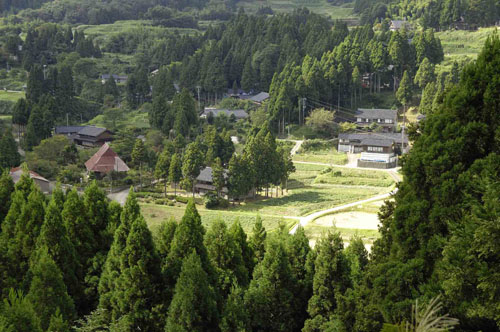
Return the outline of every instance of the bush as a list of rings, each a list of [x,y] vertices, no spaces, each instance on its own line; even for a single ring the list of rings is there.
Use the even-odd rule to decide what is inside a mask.
[[[334,144],[332,141],[317,139],[311,139],[303,142],[299,151],[299,153],[303,153],[319,151],[330,150],[334,149]]]
[[[204,200],[205,207],[208,209],[212,209],[218,206],[219,204],[219,202],[216,194],[212,192],[210,192],[205,195]]]

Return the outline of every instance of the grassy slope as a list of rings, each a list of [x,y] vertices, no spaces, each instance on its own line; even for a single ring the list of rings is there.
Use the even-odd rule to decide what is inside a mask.
[[[342,6],[332,6],[325,0],[310,0],[306,1],[292,0],[270,0],[266,1],[242,1],[238,2],[238,6],[243,8],[247,11],[252,13],[257,11],[260,7],[269,6],[276,12],[290,12],[299,8],[306,7],[313,12],[331,17],[333,19],[341,19],[352,18],[352,7]]]
[[[476,31],[456,31],[454,30],[439,32],[437,34],[441,41],[445,55],[445,59],[441,66],[447,67],[452,65],[453,60],[462,61],[466,58],[475,59],[483,46],[487,37],[493,33],[498,28],[494,27],[482,28]]]
[[[0,90],[0,100],[5,100],[13,102],[17,102],[17,100],[22,98],[25,96],[24,92],[10,92],[2,90]]]

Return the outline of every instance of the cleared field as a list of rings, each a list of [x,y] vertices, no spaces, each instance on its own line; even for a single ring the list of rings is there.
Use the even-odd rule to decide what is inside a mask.
[[[119,128],[128,126],[138,128],[142,128],[146,129],[150,128],[148,114],[139,110],[124,113],[118,112],[116,118],[112,118],[106,114],[101,114],[97,116],[88,122],[89,125],[111,128]]]
[[[322,174],[318,175],[313,183],[358,186],[388,187],[393,186],[394,181],[390,175],[385,172],[372,172],[363,170],[355,169],[337,168],[333,167],[323,171]]]
[[[293,161],[309,162],[313,162],[331,164],[342,165],[347,164],[348,160],[346,153],[339,153],[335,147],[337,143],[333,141],[313,139],[315,140],[305,140],[301,147],[293,157]]]
[[[289,191],[283,196],[275,198],[263,198],[256,200],[250,201],[240,206],[231,207],[230,211],[251,212],[255,213],[285,216],[304,216],[314,212],[330,208],[384,193],[389,191],[388,187],[360,187],[345,185],[316,183],[315,180],[319,174],[325,167],[323,166],[303,164],[296,164],[296,172],[291,175],[289,182]],[[368,174],[375,172],[365,171],[359,171]]]
[[[217,219],[221,219],[230,225],[237,219],[239,220],[244,230],[248,233],[250,233],[255,222],[257,213],[249,213],[226,211],[208,210],[203,207],[198,205],[197,208],[202,218],[202,222],[205,227],[207,227]],[[184,214],[185,206],[174,206],[174,207],[151,204],[141,204],[141,211],[151,229],[155,229],[157,227],[163,222],[172,217],[179,222]],[[296,220],[290,219],[285,219],[279,216],[271,215],[266,215],[260,214],[263,224],[267,231],[271,231],[277,229],[280,223],[285,223],[288,227],[292,227],[296,222]]]
[[[238,2],[237,6],[242,7],[247,11],[253,13],[262,7],[271,7],[276,12],[290,12],[296,9],[306,7],[313,12],[331,17],[333,19],[344,19],[353,18],[352,7],[342,6],[333,6],[325,0],[271,0],[267,1],[242,1]]]
[[[17,101],[25,96],[24,92],[16,92],[10,91],[0,90],[0,100],[4,100],[13,102],[17,102]]]
[[[481,28],[476,31],[471,31],[453,30],[438,32],[436,35],[440,38],[445,56],[445,60],[441,65],[445,67],[450,66],[454,60],[461,61],[465,60],[466,58],[475,59],[482,48],[487,37],[491,35],[494,31],[498,29],[497,27],[491,27],[487,28]]]

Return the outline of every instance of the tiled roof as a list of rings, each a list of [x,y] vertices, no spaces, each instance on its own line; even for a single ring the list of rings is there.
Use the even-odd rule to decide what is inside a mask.
[[[57,126],[55,129],[55,133],[58,134],[64,134],[62,135],[68,134],[72,134],[77,133],[82,129],[85,127],[81,126]]]
[[[363,140],[362,139],[361,145],[371,146],[384,147],[391,147],[394,142],[393,140],[385,139],[381,139],[367,138]]]
[[[15,167],[10,170],[10,174],[15,184],[16,183],[19,181],[19,180],[23,172],[22,168],[20,167]],[[46,182],[48,182],[50,181],[46,179],[37,173],[33,171],[29,171],[30,177],[30,178],[35,179]]]
[[[217,109],[210,108],[206,108],[202,114],[201,116],[203,117],[207,117],[209,113],[212,113],[214,117],[215,117],[222,113],[229,117],[233,113],[237,119],[243,119],[248,117],[248,113],[244,110],[240,109],[240,110]]]
[[[109,172],[113,170],[120,172],[125,172],[129,170],[129,168],[118,156],[110,147],[106,142],[85,164],[88,171],[103,173]]]
[[[207,182],[211,183],[213,182],[212,169],[211,167],[204,167],[206,168],[202,169],[196,180],[199,181]],[[227,175],[227,170],[224,170],[224,177],[227,178],[228,174]]]
[[[90,126],[86,126],[82,128],[78,133],[80,135],[95,137],[99,136],[100,135],[107,130],[105,129],[107,128],[102,128]]]
[[[396,110],[386,109],[363,109],[361,108],[356,111],[355,116],[357,117],[371,119],[391,119],[396,120],[397,118],[397,112]]]
[[[249,98],[249,100],[259,103],[260,103],[269,98],[269,93],[265,92],[260,92],[260,93],[254,96]]]
[[[394,141],[392,142],[400,143],[402,138],[402,133],[341,133],[339,135],[339,139],[352,141],[353,140],[361,141],[369,138],[373,139],[384,140],[384,139]],[[408,136],[405,134],[403,138],[404,143],[408,143]]]

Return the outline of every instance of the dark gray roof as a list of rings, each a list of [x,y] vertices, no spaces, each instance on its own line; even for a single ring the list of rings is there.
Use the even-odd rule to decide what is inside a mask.
[[[85,128],[82,126],[57,126],[55,129],[55,133],[58,134],[62,134],[62,135],[78,133],[82,128]]]
[[[99,136],[100,135],[107,130],[104,128],[95,127],[91,126],[86,126],[82,128],[78,133],[80,135],[95,137]]]
[[[112,75],[114,79],[128,79],[128,76],[126,75],[118,75],[114,74]],[[109,74],[104,74],[100,76],[102,77],[101,78],[106,80],[110,78],[112,76]]]
[[[362,139],[361,145],[373,146],[382,147],[391,147],[394,142],[393,140],[387,139],[381,139],[367,138],[363,140]]]
[[[209,183],[213,182],[212,169],[211,167],[204,167],[206,168],[202,169],[196,180],[198,181],[209,182]],[[226,178],[228,177],[227,170],[224,170],[224,177]]]
[[[402,133],[342,133],[338,135],[340,139],[352,141],[354,140],[358,141],[362,141],[366,139],[390,140],[397,143],[401,143]],[[404,133],[404,143],[408,143],[408,136]]]
[[[249,100],[259,103],[263,102],[264,101],[269,98],[269,93],[265,92],[260,92],[260,93],[256,95],[249,98]]]
[[[239,110],[218,109],[206,108],[202,114],[201,117],[207,117],[210,112],[214,115],[212,116],[217,116],[222,113],[229,117],[233,113],[237,119],[243,119],[248,117],[248,113],[244,110],[241,109]]]
[[[355,112],[355,116],[358,117],[370,119],[391,119],[396,120],[397,118],[397,112],[396,110],[384,109],[364,109],[360,108]]]

